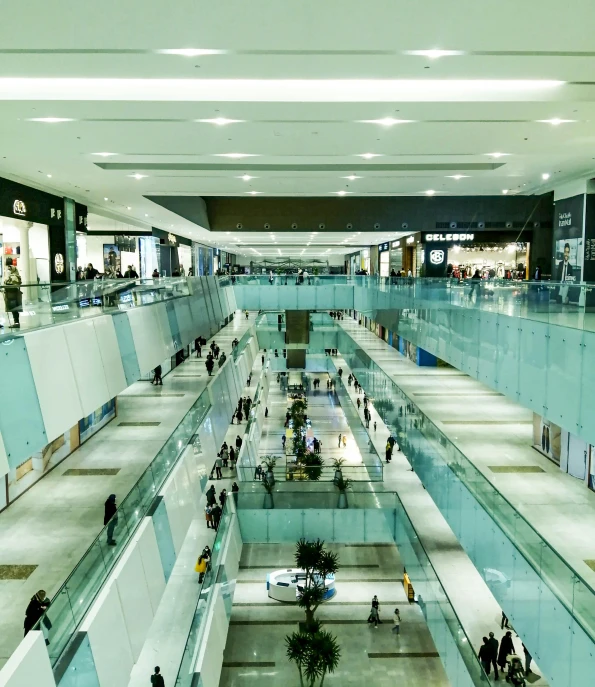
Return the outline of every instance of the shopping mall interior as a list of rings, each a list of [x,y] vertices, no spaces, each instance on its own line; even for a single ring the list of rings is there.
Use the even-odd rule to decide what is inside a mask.
[[[4,5],[0,41],[0,373],[0,607],[0,687],[277,687],[338,685],[478,687],[494,682],[543,687],[590,687],[595,669],[595,109],[594,3],[427,1],[200,3],[127,0],[97,5],[34,1]]]

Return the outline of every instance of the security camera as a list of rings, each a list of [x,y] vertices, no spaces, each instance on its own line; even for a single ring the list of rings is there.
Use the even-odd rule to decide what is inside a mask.
[[[505,224],[505,226],[507,229],[511,229],[513,227],[513,223],[511,221],[507,221]]]
[[[533,223],[533,227],[537,229],[540,228],[540,223],[541,222],[537,221]]]
[[[298,227],[297,223],[293,222],[291,226],[292,230],[296,230]]]
[[[457,227],[457,223],[455,221],[451,221],[449,225],[450,229],[456,229]]]
[[[380,223],[375,223],[374,225],[374,229],[377,230],[381,229],[380,228]]]
[[[409,227],[408,223],[407,222],[403,222],[401,226],[403,230],[407,230]]]
[[[319,230],[323,230],[325,229],[325,225],[324,223],[320,223],[318,226]]]
[[[478,230],[479,229],[485,229],[485,222],[481,221],[477,223]]]
[[[346,229],[349,230],[353,229],[353,227],[352,223],[348,223],[346,226]]]
[[[267,230],[271,229],[270,228],[270,224],[269,223],[265,223],[264,225],[264,229]]]
[[[239,230],[243,229],[243,224],[241,223],[237,223],[236,226],[237,229]]]

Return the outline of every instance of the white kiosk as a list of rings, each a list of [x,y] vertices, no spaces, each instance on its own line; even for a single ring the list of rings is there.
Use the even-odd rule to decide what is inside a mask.
[[[290,603],[297,603],[301,589],[305,581],[306,577],[305,571],[301,569],[287,569],[280,570],[267,574],[267,586],[268,596],[275,600]],[[328,600],[333,597],[336,592],[335,585],[335,577],[331,574],[325,580],[325,590],[324,601]]]

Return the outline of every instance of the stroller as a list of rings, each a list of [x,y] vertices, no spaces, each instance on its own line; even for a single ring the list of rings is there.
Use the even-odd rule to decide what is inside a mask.
[[[509,668],[505,680],[516,687],[526,687],[525,674],[521,660],[517,655],[512,655],[508,657]]]

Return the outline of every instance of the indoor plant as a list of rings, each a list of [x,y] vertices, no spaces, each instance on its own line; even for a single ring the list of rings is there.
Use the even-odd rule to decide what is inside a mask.
[[[346,493],[349,488],[351,488],[352,480],[341,477],[334,481],[335,485],[339,490],[339,498],[337,508],[340,509],[348,508],[347,496]]]
[[[305,687],[313,687],[320,677],[319,687],[323,686],[326,673],[332,673],[337,668],[341,653],[340,648],[335,637],[325,630],[321,630],[319,624],[316,631],[306,633],[300,632],[294,633],[285,638],[287,647],[286,654],[288,659],[296,663],[300,677],[300,686]]]
[[[295,559],[296,567],[304,571],[305,579],[298,602],[299,607],[304,609],[306,617],[304,628],[307,632],[315,631],[319,626],[314,616],[317,609],[324,599],[326,591],[325,582],[327,576],[336,574],[339,567],[337,554],[324,548],[324,541],[318,539],[312,542],[302,538],[296,543]]]
[[[342,479],[342,466],[345,462],[345,458],[334,458],[333,461],[333,467],[335,468],[334,481],[336,483],[338,479]]]

